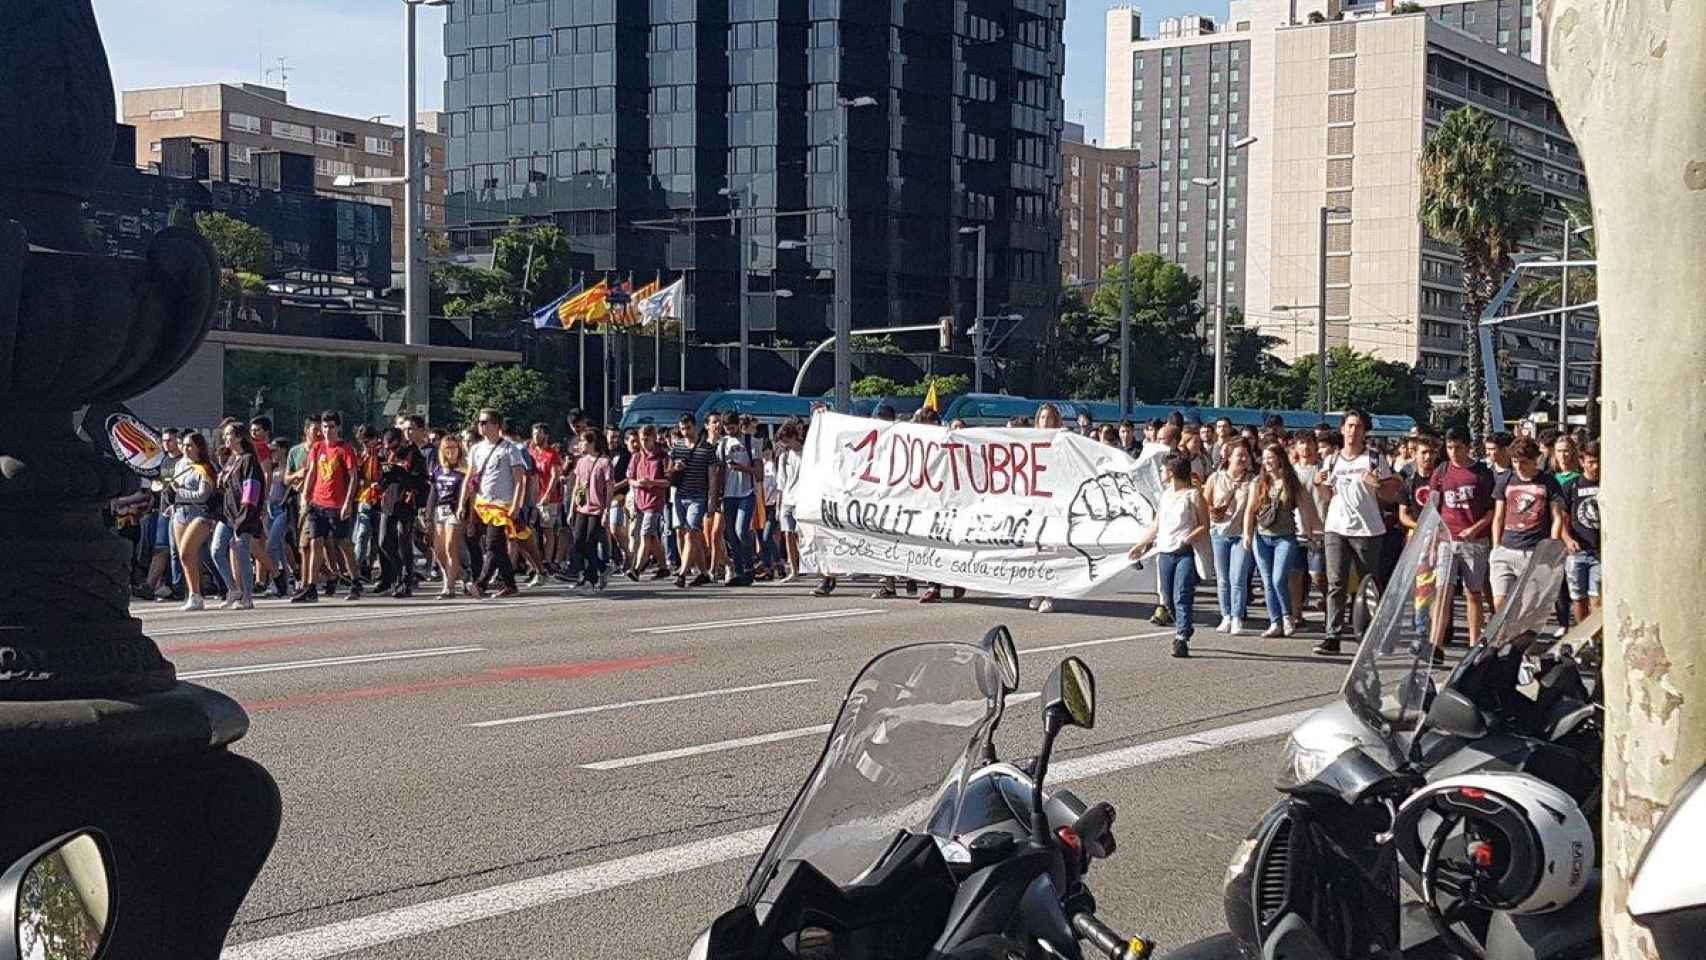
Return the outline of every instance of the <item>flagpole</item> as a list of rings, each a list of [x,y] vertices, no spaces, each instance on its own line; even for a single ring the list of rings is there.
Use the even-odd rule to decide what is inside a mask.
[[[691,281],[692,272],[684,272],[684,277],[687,281],[683,293],[683,303],[680,311],[682,315],[678,320],[680,327],[679,381],[681,390],[685,392],[687,388],[687,353],[688,349],[687,332],[687,325],[688,315],[691,311],[693,285]]]
[[[634,366],[632,328],[634,316],[634,306],[631,298],[625,310],[625,320],[623,328],[623,354],[626,360],[627,368],[627,387],[626,394],[632,394],[634,390]],[[633,283],[633,274],[630,270],[627,283],[632,297]]]
[[[586,317],[583,315],[576,318],[579,345],[577,378],[579,395],[578,408],[584,412],[586,408]],[[581,272],[581,282],[584,290],[585,272]]]
[[[654,379],[653,392],[659,392],[661,385],[662,317],[654,316]],[[661,290],[661,270],[654,273],[654,288]]]
[[[605,272],[603,281],[606,289],[605,314],[606,323],[601,326],[600,332],[601,336],[600,401],[601,406],[600,425],[608,425],[609,399],[608,384],[609,354],[608,350],[609,342],[608,334],[609,324],[608,301],[609,273]]]

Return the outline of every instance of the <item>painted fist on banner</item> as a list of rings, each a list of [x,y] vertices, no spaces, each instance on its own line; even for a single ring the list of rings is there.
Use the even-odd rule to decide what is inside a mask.
[[[1096,564],[1110,555],[1122,554],[1155,522],[1156,507],[1151,488],[1139,481],[1140,472],[1105,472],[1083,481],[1069,505],[1066,543],[1084,558],[1091,577],[1095,578]]]

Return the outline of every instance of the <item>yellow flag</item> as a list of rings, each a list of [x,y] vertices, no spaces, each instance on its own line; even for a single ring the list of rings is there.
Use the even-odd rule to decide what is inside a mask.
[[[936,382],[932,379],[922,406],[940,413],[940,403],[937,391]]]
[[[608,295],[608,284],[602,279],[599,283],[564,303],[558,310],[559,319],[564,329],[571,329],[579,322],[589,318],[592,310],[597,306],[603,304]]]

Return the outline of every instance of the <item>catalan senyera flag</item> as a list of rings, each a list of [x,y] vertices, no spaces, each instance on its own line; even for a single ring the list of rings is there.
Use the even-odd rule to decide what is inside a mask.
[[[584,321],[590,323],[596,322],[593,310],[604,307],[610,289],[606,281],[602,281],[563,303],[558,309],[558,316],[564,330],[572,329],[579,323]]]
[[[643,318],[638,308],[640,303],[658,292],[659,282],[655,280],[628,294],[627,302],[617,308],[613,309],[611,321],[614,326],[625,329],[632,329],[642,325]],[[627,287],[632,286],[630,282],[623,285]]]

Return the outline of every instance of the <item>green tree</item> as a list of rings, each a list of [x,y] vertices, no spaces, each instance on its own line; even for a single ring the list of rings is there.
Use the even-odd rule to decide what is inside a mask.
[[[1419,13],[1424,12],[1423,6],[1414,0],[1405,0],[1394,6],[1392,13],[1397,14]]]
[[[901,354],[902,350],[895,344],[891,336],[850,336],[849,341],[849,346],[851,353]]]
[[[496,238],[493,247],[493,270],[503,275],[513,288],[513,301],[529,312],[550,302],[562,294],[573,282],[573,253],[567,237],[557,226],[547,224],[522,227],[518,225]]]
[[[928,375],[917,382],[900,388],[896,395],[903,396],[926,396],[933,382],[940,397],[968,392],[971,388],[971,378],[964,374],[947,374],[945,375]]]
[[[1374,413],[1402,414],[1426,421],[1431,410],[1423,375],[1411,365],[1383,360],[1342,346],[1329,350],[1329,402],[1332,409],[1358,408]],[[1302,357],[1289,367],[1280,366],[1268,373],[1229,378],[1228,399],[1234,406],[1265,410],[1314,408],[1317,396],[1318,366],[1316,354]]]
[[[435,280],[443,287],[438,291],[441,298],[439,310],[444,316],[468,318],[514,317],[520,311],[519,290],[506,272],[492,268],[471,267],[462,265],[446,265],[435,271]]]
[[[238,273],[246,273],[265,277],[273,271],[274,249],[271,237],[263,229],[220,212],[204,212],[195,213],[194,225],[211,244],[223,269]]]
[[[1203,347],[1195,331],[1202,312],[1197,300],[1201,281],[1155,253],[1142,253],[1110,266],[1085,309],[1078,298],[1065,296],[1051,341],[1045,345],[1046,367],[1053,375],[1050,385],[1061,395],[1087,399],[1112,398],[1118,393],[1121,300],[1122,292],[1129,288],[1131,305],[1131,380],[1136,398],[1158,400],[1172,397],[1178,390],[1184,374]]]
[[[851,386],[851,395],[863,397],[889,397],[903,395],[901,385],[890,378],[878,375],[868,375],[854,382]]]
[[[479,410],[488,407],[498,410],[505,418],[525,425],[537,421],[558,422],[560,404],[552,400],[549,382],[539,371],[512,365],[497,366],[481,363],[472,368],[452,390],[451,403],[461,424],[473,424]]]
[[[1463,262],[1463,311],[1466,365],[1462,394],[1473,433],[1479,438],[1492,430],[1478,331],[1478,321],[1511,263],[1511,256],[1540,222],[1541,204],[1538,195],[1520,182],[1510,144],[1499,135],[1490,116],[1467,105],[1446,115],[1439,129],[1424,144],[1421,160],[1422,198],[1418,215],[1426,231],[1441,242],[1455,246]]]

